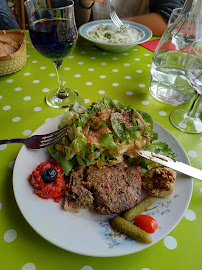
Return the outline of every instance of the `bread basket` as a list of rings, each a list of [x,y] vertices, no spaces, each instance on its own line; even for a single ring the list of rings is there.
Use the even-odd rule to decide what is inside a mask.
[[[10,38],[17,43],[21,45],[20,46],[18,50],[12,54],[5,56],[0,56],[0,76],[1,76],[13,73],[21,69],[25,64],[27,59],[26,54],[26,36],[24,32],[16,30],[1,30],[0,33],[0,35],[5,35]]]

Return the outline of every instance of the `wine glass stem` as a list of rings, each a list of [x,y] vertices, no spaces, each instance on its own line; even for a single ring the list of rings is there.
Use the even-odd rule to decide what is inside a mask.
[[[196,91],[196,96],[192,105],[188,113],[189,118],[190,117],[194,117],[196,113],[201,100],[202,95],[197,92]]]
[[[67,97],[69,96],[68,92],[65,89],[63,84],[62,69],[62,63],[63,61],[61,60],[57,60],[59,61],[53,61],[56,68],[56,69],[58,80],[59,88],[58,86],[57,96],[62,99]]]

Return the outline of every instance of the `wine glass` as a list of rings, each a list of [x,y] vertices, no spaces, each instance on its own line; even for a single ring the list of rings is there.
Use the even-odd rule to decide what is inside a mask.
[[[185,67],[186,77],[189,83],[195,90],[195,98],[189,110],[185,109],[178,109],[174,111],[170,114],[170,120],[173,125],[177,128],[184,132],[189,133],[202,133],[202,115],[197,112],[202,96],[202,39],[194,42],[191,47],[186,57],[185,62]]]
[[[42,55],[52,60],[56,68],[59,86],[58,89],[53,90],[48,93],[46,97],[46,101],[49,106],[56,108],[67,107],[76,100],[77,96],[78,96],[77,91],[69,88],[65,88],[63,84],[62,71],[62,63],[64,58],[72,52],[76,44],[77,38],[77,31],[75,23],[74,12],[74,2],[71,0],[28,0],[24,3],[26,9],[29,25],[29,32],[31,41],[35,49]]]

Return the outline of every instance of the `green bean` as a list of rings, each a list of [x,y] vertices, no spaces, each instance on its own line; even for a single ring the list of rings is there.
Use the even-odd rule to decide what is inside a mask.
[[[124,213],[123,216],[127,221],[132,221],[135,217],[135,216],[139,215],[147,209],[153,204],[155,200],[154,197],[150,197],[152,196],[145,198],[143,201],[136,205],[135,206]]]
[[[144,243],[152,243],[152,238],[147,232],[142,230],[138,227],[123,218],[117,216],[113,218],[112,217],[111,223],[112,227],[118,231],[125,234],[138,241]]]

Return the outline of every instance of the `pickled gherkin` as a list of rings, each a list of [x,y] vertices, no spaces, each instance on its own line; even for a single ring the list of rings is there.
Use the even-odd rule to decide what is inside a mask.
[[[113,218],[112,217],[111,223],[112,227],[118,231],[125,234],[138,241],[144,243],[152,243],[152,238],[147,232],[142,230],[138,227],[121,217],[117,216]]]
[[[126,219],[128,221],[132,221],[136,216],[141,214],[142,213],[146,210],[154,203],[155,199],[155,198],[150,196],[150,197],[145,198],[145,199],[138,204],[136,205],[132,208],[127,211],[123,214],[124,219]]]

